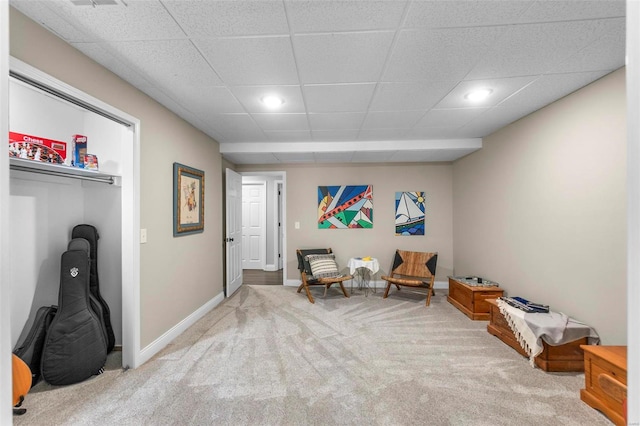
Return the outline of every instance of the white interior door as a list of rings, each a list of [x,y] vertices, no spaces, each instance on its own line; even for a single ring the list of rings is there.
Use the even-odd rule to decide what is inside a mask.
[[[266,215],[266,188],[264,183],[243,183],[242,204],[242,265],[243,269],[264,269],[266,261],[265,259],[266,253],[265,229]]]
[[[226,236],[225,240],[226,250],[226,293],[227,297],[231,296],[242,284],[242,254],[241,250],[242,246],[242,179],[241,175],[228,168],[226,170]]]

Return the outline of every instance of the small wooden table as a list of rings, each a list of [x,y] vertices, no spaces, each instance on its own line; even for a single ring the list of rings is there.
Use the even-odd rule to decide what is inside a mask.
[[[543,350],[534,360],[535,365],[544,371],[551,372],[577,372],[584,371],[583,345],[589,347],[587,336],[575,341],[556,346],[549,345],[543,339]],[[506,344],[514,349],[523,356],[528,357],[527,353],[521,346],[500,310],[495,299],[487,301],[490,307],[490,322],[487,327],[487,331],[491,334],[497,337]]]
[[[581,347],[584,351],[585,377],[585,388],[580,390],[580,397],[582,401],[605,414],[609,419],[617,425],[625,425],[625,416],[624,403],[626,399],[627,369],[627,346],[598,346],[586,345]]]
[[[503,289],[496,286],[473,286],[467,285],[449,276],[449,293],[447,297],[448,301],[472,320],[489,320],[490,316],[490,308],[487,302],[490,299],[495,299],[503,296]]]

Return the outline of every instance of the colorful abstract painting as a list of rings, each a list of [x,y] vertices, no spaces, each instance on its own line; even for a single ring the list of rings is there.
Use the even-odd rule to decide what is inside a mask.
[[[318,186],[318,228],[323,229],[369,228],[373,228],[373,210],[372,189],[371,185],[348,185],[344,186]]]
[[[404,236],[425,235],[425,206],[426,200],[424,192],[396,192],[395,201],[395,234]]]

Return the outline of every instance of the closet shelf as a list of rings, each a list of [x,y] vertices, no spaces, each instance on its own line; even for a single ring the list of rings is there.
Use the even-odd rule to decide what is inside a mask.
[[[102,173],[98,171],[84,169],[62,165],[40,162],[18,158],[10,157],[10,170],[22,171],[41,174],[66,177],[70,178],[114,184],[115,180],[118,176],[116,175]]]

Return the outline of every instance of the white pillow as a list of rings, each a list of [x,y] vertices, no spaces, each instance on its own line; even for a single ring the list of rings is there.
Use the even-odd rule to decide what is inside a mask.
[[[336,277],[340,276],[336,262],[333,254],[320,254],[318,255],[308,255],[307,257],[311,270],[312,274],[314,278],[327,278]]]

